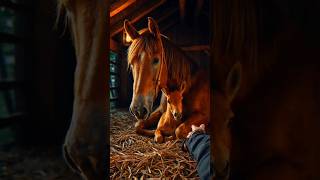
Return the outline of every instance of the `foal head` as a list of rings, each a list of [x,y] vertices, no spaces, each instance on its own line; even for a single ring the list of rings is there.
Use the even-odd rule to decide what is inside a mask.
[[[181,120],[183,112],[183,104],[182,99],[183,101],[183,94],[186,88],[186,84],[187,83],[183,82],[180,88],[180,89],[175,90],[171,92],[168,91],[167,88],[163,88],[162,91],[165,95],[167,97],[167,101],[168,107],[174,118],[177,121]]]
[[[233,117],[233,113],[231,107],[231,105],[240,87],[241,81],[241,67],[240,63],[235,63],[231,69],[228,74],[222,89],[214,89],[212,98],[213,106],[213,114],[211,128],[211,135],[213,138],[213,142],[211,150],[211,154],[214,160],[214,168],[216,172],[216,175],[222,179],[228,179],[229,174],[230,170],[230,166],[229,161],[230,161],[231,145],[231,135],[230,122]]]

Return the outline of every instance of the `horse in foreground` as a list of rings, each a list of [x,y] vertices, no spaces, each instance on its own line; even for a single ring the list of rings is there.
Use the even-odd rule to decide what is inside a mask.
[[[66,19],[70,26],[74,44],[77,62],[74,78],[75,78],[74,87],[74,99],[72,119],[70,126],[67,133],[63,147],[64,158],[71,169],[75,172],[81,175],[82,179],[93,180],[98,180],[107,179],[107,157],[108,153],[107,140],[107,120],[108,108],[107,84],[108,80],[107,71],[108,71],[106,58],[108,53],[107,48],[107,1],[94,1],[84,0],[80,1],[66,0],[58,0],[58,17],[65,9]]]
[[[222,126],[212,127],[213,139],[212,154],[215,158],[214,165],[217,176],[221,179],[270,180],[287,180],[320,179],[320,142],[318,138],[320,134],[320,95],[320,77],[319,48],[318,44],[320,37],[318,31],[313,30],[319,26],[318,21],[312,21],[314,12],[319,12],[319,5],[307,0],[297,4],[291,1],[278,1],[248,0],[241,3],[237,0],[214,1],[214,30],[212,74],[212,104],[213,108],[211,121]],[[313,22],[307,27],[294,17],[300,17],[306,22]],[[310,13],[305,14],[305,11],[299,11],[300,7],[308,9]],[[276,16],[272,16],[274,12],[277,12]]]
[[[169,92],[178,89],[183,82],[186,82],[183,102],[184,112],[184,121],[175,131],[177,138],[185,138],[191,130],[191,125],[200,126],[202,123],[208,125],[209,121],[210,107],[210,102],[207,100],[210,99],[209,75],[207,70],[197,65],[197,63],[187,56],[181,49],[176,46],[168,39],[161,35],[157,24],[152,18],[148,18],[148,27],[138,32],[127,19],[124,23],[124,40],[126,44],[130,44],[128,51],[128,65],[132,72],[134,81],[133,86],[133,95],[130,107],[130,112],[135,116],[138,121],[136,124],[136,132],[139,134],[153,136],[154,131],[146,130],[157,123],[165,110],[166,104],[166,99],[162,95],[160,106],[152,113],[153,104],[161,88],[167,88]]]

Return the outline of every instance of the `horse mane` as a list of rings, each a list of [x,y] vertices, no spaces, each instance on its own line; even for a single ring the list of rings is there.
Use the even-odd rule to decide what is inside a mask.
[[[168,73],[168,82],[172,82],[175,84],[167,84],[169,89],[172,90],[180,88],[180,85],[185,81],[187,87],[190,87],[191,79],[192,75],[198,67],[196,63],[189,57],[177,46],[166,37],[162,35],[162,41],[165,65],[167,65]],[[151,33],[146,30],[142,30],[141,37],[133,41],[128,50],[128,67],[132,60],[137,56],[143,51],[150,55],[159,52],[159,42]]]
[[[270,56],[275,54],[270,47],[274,46],[275,42],[275,36],[281,23],[276,23],[276,28],[271,32],[266,31],[265,29],[270,28],[268,22],[277,22],[279,18],[278,16],[271,16],[263,11],[264,4],[258,3],[254,0],[245,0],[240,2],[239,0],[230,0],[230,2],[224,1],[214,2],[214,8],[213,33],[214,31],[212,44],[213,50],[213,61],[211,69],[213,73],[213,82],[215,86],[221,88],[225,87],[224,83],[231,68],[235,63],[240,62],[242,66],[243,72],[242,79],[244,83],[241,88],[249,88],[257,82],[271,69],[278,59]],[[269,50],[270,58],[262,58],[263,50]],[[270,10],[268,11],[270,12],[276,13]]]

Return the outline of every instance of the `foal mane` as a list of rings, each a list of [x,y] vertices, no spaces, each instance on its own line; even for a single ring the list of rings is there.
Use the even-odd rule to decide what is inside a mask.
[[[167,67],[168,72],[167,74],[168,78],[168,82],[174,83],[175,84],[170,84],[168,88],[171,90],[179,88],[181,84],[185,81],[186,87],[190,87],[191,79],[192,75],[198,67],[196,63],[189,57],[177,46],[166,37],[162,35],[162,46],[164,47],[159,49],[159,43],[157,39],[149,32],[147,30],[143,30],[141,34],[140,38],[133,41],[128,50],[128,67],[132,60],[136,57],[143,51],[150,55],[156,53],[161,49],[163,50],[163,56],[164,63]]]

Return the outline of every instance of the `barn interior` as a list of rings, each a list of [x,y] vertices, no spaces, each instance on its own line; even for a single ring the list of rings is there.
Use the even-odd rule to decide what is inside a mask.
[[[0,7],[0,120],[0,179],[79,179],[79,177],[69,170],[62,157],[61,148],[66,132],[69,126],[72,113],[74,72],[76,63],[73,44],[69,29],[64,20],[63,14],[57,22],[56,1],[52,0],[47,1],[33,0],[0,0]],[[122,44],[122,28],[124,19],[129,19],[138,30],[147,26],[147,17],[152,17],[158,22],[161,32],[185,50],[191,57],[199,59],[199,63],[205,65],[209,57],[210,18],[209,0],[190,1],[180,0],[111,0],[110,5],[110,86],[110,106],[112,122],[123,118],[122,124],[134,125],[134,119],[127,113],[132,94],[132,78],[126,64],[126,51],[127,47]],[[195,170],[191,168],[192,176],[196,176]]]
[[[9,180],[15,179],[32,180],[52,179],[71,180],[80,178],[68,169],[62,157],[61,148],[66,132],[69,126],[72,112],[74,72],[76,63],[72,39],[63,17],[56,22],[56,0],[0,0],[0,179]],[[122,44],[122,27],[124,19],[129,19],[138,30],[147,26],[147,17],[152,17],[158,22],[161,32],[182,48],[192,57],[198,59],[199,63],[206,65],[209,58],[209,48],[212,30],[209,22],[213,22],[210,7],[210,0],[110,0],[110,37],[109,41],[110,47],[110,101],[111,119],[110,134],[115,146],[122,144],[120,148],[116,146],[109,148],[115,160],[122,161],[128,169],[121,171],[123,176],[129,176],[132,169],[132,164],[126,164],[119,155],[127,153],[133,142],[143,148],[143,152],[150,151],[149,156],[135,156],[136,160],[144,162],[153,160],[149,158],[165,156],[170,158],[163,163],[177,163],[170,160],[176,158],[179,152],[180,168],[188,171],[177,170],[167,175],[178,177],[178,175],[197,178],[193,162],[178,148],[179,142],[172,142],[158,145],[153,143],[153,139],[135,135],[133,131],[134,118],[129,114],[128,109],[132,94],[132,78],[126,64],[126,51],[127,47]],[[257,40],[260,44],[252,44],[255,49],[264,50],[260,45],[270,48],[279,49],[274,42],[277,32],[287,29],[300,36],[296,37],[285,42],[293,46],[297,45],[297,51],[288,48],[279,50],[283,53],[279,58],[299,61],[303,64],[319,64],[318,52],[309,56],[309,49],[313,51],[319,50],[319,12],[320,3],[315,0],[302,1],[274,0],[248,0],[241,4],[239,0],[213,1],[218,14],[223,14],[220,22],[226,31],[220,32],[223,36],[221,40],[224,44],[219,44],[218,47],[233,48],[226,37],[235,34],[231,40],[238,42],[253,43],[254,33],[243,30],[245,26],[238,15],[242,13],[254,13],[262,12],[249,27],[259,26],[259,36]],[[162,170],[158,174],[146,166],[139,173],[131,176],[161,176]],[[237,44],[240,49],[234,48],[233,51],[244,56],[242,52],[251,49],[245,44]],[[122,167],[114,163],[113,172]],[[120,174],[113,173],[111,178],[116,179]],[[241,5],[248,8],[237,11]],[[238,34],[245,35],[244,39],[239,38]],[[273,53],[267,51],[262,54],[267,55]],[[153,144],[145,148],[146,142]],[[295,52],[301,53],[297,59]],[[253,6],[244,6],[254,2]],[[237,25],[229,27],[227,23]],[[275,84],[271,81],[270,88]],[[299,171],[305,169],[299,166]],[[314,97],[319,97],[317,92]],[[255,6],[260,7],[258,11]]]
[[[156,20],[162,34],[166,36],[184,50],[191,57],[199,60],[199,64],[207,64],[209,57],[210,24],[209,21],[210,14],[209,5],[209,1],[205,0],[195,1],[173,0],[175,1],[157,0],[146,1],[140,0],[125,0],[121,1],[113,1],[110,8],[110,104],[111,108],[128,108],[131,101],[132,89],[132,78],[130,73],[127,68],[126,53],[127,47],[123,45],[122,41],[123,23],[126,18],[131,21],[137,30],[139,30],[147,27],[147,17],[151,17]]]
[[[65,24],[61,20],[55,27],[56,17],[56,1],[51,0],[47,1],[29,0],[1,0],[0,3],[0,179],[80,179],[65,165],[61,151],[61,145],[70,122],[72,112],[73,90],[73,76],[75,65],[75,61],[74,50],[68,29],[65,30]]]
[[[193,1],[179,0],[121,0],[112,2],[110,9],[110,105],[111,111],[110,118],[110,179],[117,179],[126,177],[133,178],[163,178],[163,177],[175,179],[192,178],[199,179],[196,170],[196,163],[191,160],[189,155],[181,150],[181,141],[168,141],[162,144],[156,144],[152,137],[143,137],[134,133],[134,124],[136,120],[128,111],[132,96],[132,87],[133,81],[131,73],[127,67],[127,47],[122,43],[123,27],[123,23],[125,19],[129,20],[138,31],[147,27],[147,17],[152,17],[158,24],[161,33],[167,37],[186,52],[188,56],[195,59],[199,64],[204,66],[209,65],[210,47],[210,10],[209,5],[210,1],[206,0]],[[126,159],[132,159],[130,162]]]

